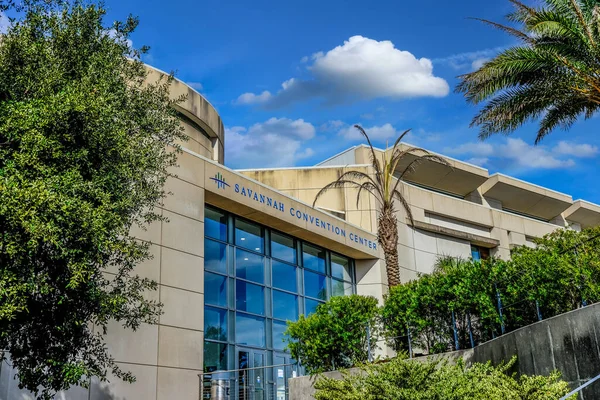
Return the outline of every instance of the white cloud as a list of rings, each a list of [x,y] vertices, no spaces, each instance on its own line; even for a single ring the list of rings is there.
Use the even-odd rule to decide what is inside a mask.
[[[187,85],[197,90],[197,91],[201,91],[203,88],[203,87],[202,83],[198,82],[186,82]]]
[[[117,37],[117,32],[115,29],[111,29],[107,31],[108,36],[114,39],[118,38]],[[133,48],[133,43],[131,39],[126,39],[125,41],[130,48]],[[120,39],[122,39],[121,37]]]
[[[433,75],[433,66],[431,60],[424,58],[418,59],[410,52],[397,49],[391,41],[378,41],[360,36],[354,36],[330,51],[314,53],[309,59],[313,62],[306,67],[310,75],[309,79],[292,78],[284,82],[280,90],[275,94],[266,91],[261,94],[245,93],[238,98],[237,102],[241,104],[251,104],[264,103],[270,107],[280,107],[294,102],[316,98],[322,99],[325,103],[336,104],[358,100],[364,100],[378,98],[392,98],[396,99],[416,97],[445,97],[449,91],[448,83],[443,79]],[[308,64],[309,58],[304,58],[300,60]]]
[[[588,144],[577,144],[565,141],[561,141],[554,147],[553,151],[559,154],[566,155],[583,158],[595,156],[598,152],[598,147]]]
[[[467,159],[466,162],[471,164],[483,167],[484,166],[489,163],[489,159],[485,157],[472,157],[474,158]]]
[[[307,141],[315,136],[315,129],[313,125],[301,119],[295,120],[284,118],[272,118],[262,123],[257,123],[247,128],[239,126],[227,128],[225,134],[227,144],[225,157],[227,164],[235,168],[244,168],[259,167],[263,168],[289,166],[294,166],[298,160],[310,157],[314,154],[313,150],[305,146]]]
[[[0,12],[0,34],[2,34],[6,33],[10,25],[10,22],[7,16],[1,10]]]
[[[474,69],[473,70],[480,68],[485,62],[490,60],[494,56],[505,49],[505,47],[498,47],[475,51],[456,54],[447,57],[434,59],[432,63],[447,65],[456,70]]]
[[[261,104],[267,102],[272,96],[270,92],[265,90],[261,93],[257,95],[253,93],[245,93],[239,96],[236,101],[237,104],[246,105]]]
[[[479,58],[475,60],[471,63],[471,66],[472,70],[479,70],[484,64],[490,60],[490,58],[484,57],[483,58]]]
[[[342,127],[346,125],[346,123],[340,120],[331,120],[319,126],[319,130],[324,131],[332,131],[337,130]]]
[[[381,126],[374,126],[369,128],[363,127],[369,137],[371,141],[380,141],[389,139],[393,138],[395,140],[401,132],[397,131],[389,122]],[[342,136],[347,140],[355,141],[364,139],[361,133],[353,126],[349,126],[341,130],[337,133]]]
[[[576,155],[572,154],[562,153],[556,150],[558,146],[552,149],[541,146],[533,146],[518,138],[509,138],[503,143],[497,144],[483,143],[479,142],[473,143],[466,143],[453,148],[445,148],[444,152],[451,155],[455,155],[472,156],[466,161],[474,164],[505,168],[506,167],[522,169],[546,169],[567,168],[575,165],[575,161],[571,158],[564,158],[563,155]]]

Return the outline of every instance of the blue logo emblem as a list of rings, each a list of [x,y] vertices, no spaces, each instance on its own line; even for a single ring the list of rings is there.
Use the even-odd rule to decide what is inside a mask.
[[[217,183],[217,188],[224,189],[225,189],[226,185],[228,187],[230,186],[225,180],[221,173],[217,173],[214,177],[209,178]]]

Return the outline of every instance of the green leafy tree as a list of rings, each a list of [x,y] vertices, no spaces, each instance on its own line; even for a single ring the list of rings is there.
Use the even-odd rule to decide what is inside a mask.
[[[408,134],[409,130],[402,133],[396,140],[391,149],[384,151],[379,157],[373,146],[368,135],[361,126],[355,124],[355,127],[367,141],[370,150],[371,164],[375,172],[374,177],[361,171],[351,170],[340,175],[338,179],[324,186],[317,194],[313,203],[313,207],[324,194],[333,189],[349,187],[358,189],[357,194],[357,208],[359,203],[361,194],[365,195],[370,194],[375,198],[378,208],[378,222],[377,239],[384,253],[388,283],[391,288],[401,283],[398,259],[398,230],[395,206],[395,200],[399,202],[406,213],[411,224],[414,224],[412,213],[409,205],[400,189],[400,183],[407,173],[413,172],[420,163],[427,160],[449,165],[445,159],[430,153],[424,149],[416,147],[402,149],[401,140]],[[416,158],[398,172],[401,161],[408,156],[415,156]]]
[[[516,361],[515,357],[507,364],[494,367],[490,363],[484,364],[476,363],[468,367],[460,360],[453,365],[444,361],[403,360],[399,357],[387,363],[366,365],[362,369],[362,373],[345,373],[341,380],[322,376],[315,383],[316,392],[314,396],[316,400],[371,400],[386,399],[409,400],[461,400],[465,399],[482,400],[555,400],[568,393],[569,389],[568,384],[560,379],[560,375],[557,371],[547,377],[539,376],[521,376],[517,378],[508,373]]]
[[[371,349],[376,349],[378,333],[378,301],[372,297],[356,295],[333,297],[325,303],[318,306],[314,313],[306,317],[301,315],[297,322],[289,322],[286,334],[287,347],[290,351],[293,358],[300,361],[309,374],[313,374],[343,368],[348,368],[360,363],[368,361],[368,351],[367,326],[370,331],[370,341]]]
[[[128,39],[139,22],[132,17],[108,26],[104,24],[105,11],[102,6],[80,0],[66,1],[25,0],[17,5],[1,0],[1,9],[14,16],[8,31],[0,40],[0,346],[16,368],[20,386],[34,392],[41,399],[49,399],[56,392],[74,385],[87,386],[93,376],[104,381],[109,373],[128,381],[135,378],[116,365],[102,340],[109,320],[116,320],[127,328],[136,329],[142,322],[155,323],[160,312],[159,303],[145,299],[145,291],[156,289],[156,283],[139,277],[132,271],[136,265],[149,257],[148,245],[130,237],[130,227],[162,219],[153,208],[164,196],[163,185],[176,161],[176,153],[167,146],[184,137],[168,96],[171,77],[152,83],[146,82],[147,72],[139,57],[147,49],[133,50]]]
[[[600,227],[577,232],[573,230],[559,229],[535,241],[536,247],[532,248],[524,246],[514,249],[510,261],[494,259],[479,261],[443,257],[439,259],[433,273],[390,289],[381,311],[384,334],[396,350],[407,350],[407,334],[410,327],[414,347],[422,349],[428,353],[444,352],[456,348],[452,320],[453,313],[460,348],[471,347],[471,334],[475,344],[482,343],[502,333],[501,325],[508,332],[536,322],[542,317],[547,318],[575,309],[583,305],[600,301]],[[498,309],[498,295],[502,305],[502,317]]]
[[[543,0],[540,8],[530,7],[517,0],[510,0],[516,8],[507,18],[511,26],[484,20],[482,21],[511,35],[521,43],[503,51],[476,71],[461,76],[456,90],[465,94],[466,99],[472,103],[487,102],[470,123],[480,128],[479,138],[486,138],[495,133],[510,133],[528,121],[539,120],[539,127],[536,139],[536,144],[557,127],[568,128],[580,117],[589,118],[596,114],[600,105],[600,25],[599,21],[600,3],[595,0]]]

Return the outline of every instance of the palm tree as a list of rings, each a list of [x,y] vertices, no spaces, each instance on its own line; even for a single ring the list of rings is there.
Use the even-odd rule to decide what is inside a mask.
[[[539,143],[545,136],[557,127],[567,129],[582,115],[586,120],[594,115],[600,105],[600,0],[544,0],[544,5],[539,8],[529,7],[517,0],[509,0],[515,7],[515,11],[507,16],[508,21],[518,24],[516,28],[486,20],[480,20],[513,36],[519,40],[519,45],[503,51],[476,71],[460,76],[461,82],[456,86],[456,91],[464,94],[468,101],[475,104],[488,101],[473,119],[471,125],[480,127],[479,137],[484,139],[495,133],[510,133],[526,122],[539,119],[539,127],[535,143]]]
[[[397,139],[391,149],[384,151],[379,158],[368,135],[360,125],[354,125],[366,139],[370,148],[371,164],[375,172],[374,177],[360,171],[349,171],[344,173],[336,180],[328,184],[318,192],[313,203],[313,208],[320,197],[330,190],[348,187],[357,188],[357,207],[358,209],[361,194],[370,193],[376,200],[379,207],[377,240],[384,252],[389,287],[401,284],[398,260],[398,232],[397,219],[395,213],[394,200],[399,201],[406,213],[411,226],[414,226],[413,216],[409,205],[398,186],[408,172],[414,171],[421,162],[429,160],[449,165],[447,161],[441,157],[430,153],[425,149],[414,147],[402,150],[400,144],[401,140],[408,134],[410,130],[403,132]],[[407,166],[398,171],[401,160],[406,156],[411,154],[416,157],[413,161],[409,162]]]

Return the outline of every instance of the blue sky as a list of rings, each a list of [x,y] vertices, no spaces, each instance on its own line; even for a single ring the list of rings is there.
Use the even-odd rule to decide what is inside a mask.
[[[596,174],[600,163],[599,140],[600,117],[579,122],[569,131],[555,131],[537,147],[533,146],[536,124],[526,126],[508,137],[500,136],[481,142],[477,138],[477,130],[467,127],[477,108],[466,103],[460,94],[455,94],[456,76],[468,72],[503,48],[514,44],[510,37],[467,17],[479,17],[500,21],[512,9],[508,0],[462,1],[423,0],[416,2],[382,1],[246,1],[184,0],[168,3],[151,0],[106,0],[110,20],[124,17],[129,13],[139,16],[141,23],[132,39],[135,46],[148,45],[152,49],[145,61],[163,70],[176,72],[177,77],[198,89],[218,110],[226,126],[226,165],[236,168],[312,165],[362,141],[349,127],[358,122],[370,131],[376,145],[382,147],[404,129],[413,128],[408,142],[489,168],[490,173],[500,172],[600,204],[600,194]]]

